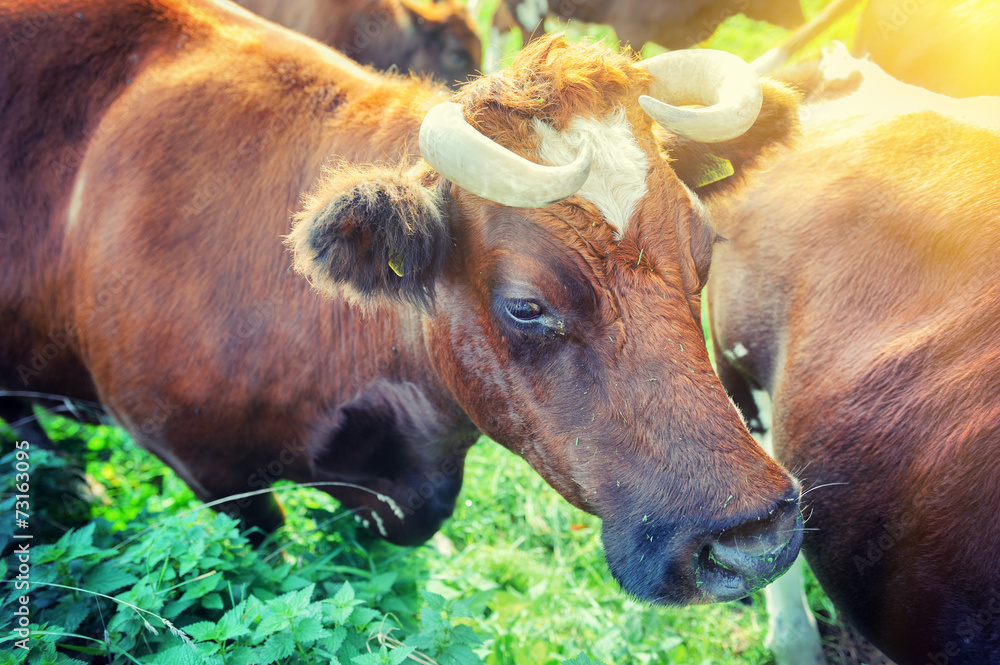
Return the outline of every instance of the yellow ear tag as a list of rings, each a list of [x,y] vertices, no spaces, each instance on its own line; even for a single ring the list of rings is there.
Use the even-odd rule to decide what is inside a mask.
[[[388,265],[398,277],[403,277],[405,273],[404,274],[403,258],[401,254],[390,254]]]
[[[696,175],[693,182],[695,188],[700,188],[719,181],[734,175],[735,171],[731,162],[727,159],[719,157],[710,153],[705,154],[706,162],[701,169]]]

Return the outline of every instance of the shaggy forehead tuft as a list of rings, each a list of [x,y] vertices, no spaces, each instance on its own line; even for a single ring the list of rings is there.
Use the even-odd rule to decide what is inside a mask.
[[[619,237],[624,234],[637,204],[647,192],[646,177],[649,166],[647,156],[637,143],[623,107],[602,118],[577,117],[571,121],[565,130],[559,131],[539,119],[534,119],[534,127],[539,139],[539,155],[543,162],[555,165],[570,164],[586,143],[590,143],[594,148],[594,161],[588,178],[578,194],[595,205],[602,214],[616,229]]]

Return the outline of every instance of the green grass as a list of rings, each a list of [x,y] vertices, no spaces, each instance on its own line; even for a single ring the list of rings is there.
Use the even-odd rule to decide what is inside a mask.
[[[118,428],[81,426],[60,418],[45,418],[46,429],[59,441],[60,456],[33,445],[17,452],[9,430],[0,430],[0,552],[0,665],[19,663],[59,665],[82,663],[125,663],[221,665],[303,665],[317,662],[365,665],[397,665],[412,653],[416,662],[467,665],[482,663],[474,651],[484,640],[470,627],[472,602],[483,595],[447,599],[428,590],[430,548],[400,548],[376,539],[326,494],[285,484],[276,488],[288,511],[288,525],[258,548],[251,548],[233,520],[202,505],[177,477]],[[27,511],[34,539],[18,541],[14,520],[16,474],[16,463],[30,466]],[[28,594],[31,624],[27,650],[16,648],[16,614],[22,594]],[[28,589],[17,588],[20,563],[28,565]],[[26,542],[31,550],[27,562],[12,552]]]
[[[331,498],[317,490],[283,487],[280,496],[289,514],[289,525],[258,552],[249,549],[228,520],[203,507],[177,477],[118,428],[82,426],[61,418],[46,418],[47,428],[70,454],[66,460],[33,450],[32,516],[43,535],[35,545],[78,539],[88,547],[49,562],[35,557],[32,579],[62,585],[35,594],[36,621],[45,621],[57,637],[37,645],[35,656],[42,658],[45,648],[89,649],[89,641],[65,637],[82,634],[96,641],[110,625],[112,650],[177,656],[178,639],[167,634],[153,617],[162,617],[192,636],[207,635],[248,598],[266,602],[314,584],[313,603],[332,596],[348,581],[375,618],[350,629],[358,645],[374,624],[387,619],[402,640],[427,633],[423,592],[467,605],[452,624],[470,626],[483,642],[474,649],[486,664],[554,665],[582,653],[608,663],[768,663],[770,655],[761,647],[766,621],[759,596],[748,606],[736,603],[688,608],[652,608],[622,595],[606,569],[600,539],[600,521],[566,504],[524,461],[484,438],[472,451],[456,513],[442,531],[457,551],[444,554],[433,547],[401,548],[380,542],[358,528]],[[204,658],[216,657],[221,645],[237,656],[265,644],[208,639],[197,644]],[[393,576],[390,587],[366,596],[366,584],[381,575]],[[206,575],[211,583],[189,598],[186,585]],[[120,577],[127,585],[103,587],[94,580]],[[161,634],[147,634],[142,617],[161,628]],[[0,592],[4,606],[13,606],[15,594]],[[150,615],[116,604],[112,597],[131,603]],[[9,434],[4,440],[3,454],[13,450]],[[66,618],[67,606],[85,614]],[[13,465],[8,457],[1,472],[9,474]],[[0,531],[0,548],[12,541]],[[84,470],[83,477],[71,470],[75,464]],[[300,662],[291,655],[276,662]],[[437,652],[451,644],[444,639]]]

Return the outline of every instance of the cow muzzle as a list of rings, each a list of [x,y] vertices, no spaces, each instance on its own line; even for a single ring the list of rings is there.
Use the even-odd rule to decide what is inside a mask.
[[[636,529],[637,519],[629,518],[631,526],[625,527],[620,519],[604,519],[603,537],[609,568],[624,590],[644,600],[658,604],[681,605],[730,601],[745,597],[769,584],[790,568],[798,553],[803,539],[803,522],[798,502],[799,486],[795,482],[790,491],[769,509],[755,515],[703,522],[684,520],[678,523],[657,525],[652,518]]]
[[[803,537],[802,518],[797,499],[784,500],[770,515],[708,536],[697,550],[691,561],[698,589],[709,603],[740,599],[769,584],[786,571],[793,563],[800,549]]]

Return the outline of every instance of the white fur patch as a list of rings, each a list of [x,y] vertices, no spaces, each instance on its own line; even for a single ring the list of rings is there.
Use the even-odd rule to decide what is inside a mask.
[[[723,354],[729,361],[733,363],[747,356],[749,352],[745,346],[741,342],[737,342],[733,349],[724,349]]]
[[[540,139],[540,157],[546,163],[556,165],[569,164],[576,158],[585,142],[592,144],[595,152],[594,162],[588,178],[578,194],[595,205],[609,222],[617,229],[619,236],[624,234],[637,204],[647,192],[645,181],[649,166],[647,157],[634,138],[631,127],[626,118],[624,108],[601,119],[575,118],[566,131],[560,132],[538,119],[533,120]]]

